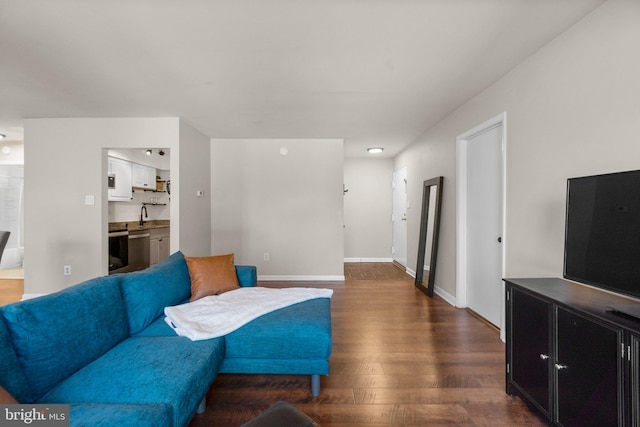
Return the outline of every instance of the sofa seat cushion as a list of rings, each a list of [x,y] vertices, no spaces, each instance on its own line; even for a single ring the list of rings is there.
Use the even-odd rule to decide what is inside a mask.
[[[32,391],[33,399],[37,400],[54,386],[87,364],[98,358],[128,336],[128,329],[125,310],[117,280],[115,276],[105,276],[88,281],[53,294],[8,305],[3,308],[2,312],[21,366]]]
[[[225,336],[226,344],[226,358],[271,359],[328,359],[332,350],[330,300],[326,297],[306,301],[268,313],[248,323],[239,329]]]
[[[178,304],[191,296],[191,283],[188,268],[183,254],[179,251],[159,263],[141,271],[118,275],[123,297],[127,311],[127,316],[130,332],[132,336],[140,333],[163,313],[164,307]]]
[[[95,361],[89,364],[61,383],[40,399],[42,403],[73,403],[92,402],[124,404],[169,403],[172,407],[173,426],[185,426],[195,413],[198,406],[217,374],[224,355],[224,339],[217,339],[195,342],[181,337],[137,337],[127,339]]]
[[[172,425],[173,421],[171,404],[115,404],[93,403],[72,403],[70,406],[70,414],[69,419],[71,427],[102,427],[125,426],[148,427],[164,427]]]

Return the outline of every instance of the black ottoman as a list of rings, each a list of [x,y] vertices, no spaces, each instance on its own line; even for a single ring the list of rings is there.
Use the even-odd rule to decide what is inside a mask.
[[[321,427],[316,422],[294,406],[286,402],[281,401],[277,403],[258,416],[244,424],[240,427]]]

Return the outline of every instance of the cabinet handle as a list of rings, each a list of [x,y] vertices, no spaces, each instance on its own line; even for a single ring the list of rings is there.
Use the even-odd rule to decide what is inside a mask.
[[[544,354],[540,354],[540,356],[539,356],[541,360],[545,360],[549,359],[549,356]]]
[[[566,365],[558,364],[553,365],[555,366],[556,370],[563,370],[568,368],[568,366]]]

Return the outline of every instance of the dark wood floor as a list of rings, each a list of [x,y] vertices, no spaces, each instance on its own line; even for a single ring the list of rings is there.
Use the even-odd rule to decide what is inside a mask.
[[[346,263],[345,269],[346,282],[322,282],[320,286],[335,289],[332,302],[333,352],[330,360],[331,374],[321,380],[321,395],[316,398],[311,397],[309,377],[303,376],[269,375],[219,375],[208,393],[206,413],[195,416],[189,426],[238,426],[261,413],[280,399],[292,403],[324,427],[355,426],[432,426],[447,425],[490,426],[541,426],[545,425],[519,399],[507,395],[504,390],[504,347],[496,330],[464,310],[456,309],[438,297],[430,299],[414,287],[412,278],[391,264],[371,263]],[[306,282],[263,282],[261,286],[278,287],[319,285]]]

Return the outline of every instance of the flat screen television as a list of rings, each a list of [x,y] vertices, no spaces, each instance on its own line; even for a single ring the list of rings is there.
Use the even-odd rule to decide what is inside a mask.
[[[640,299],[640,170],[575,178],[568,179],[567,188],[564,261],[564,278],[580,282],[630,296]]]

